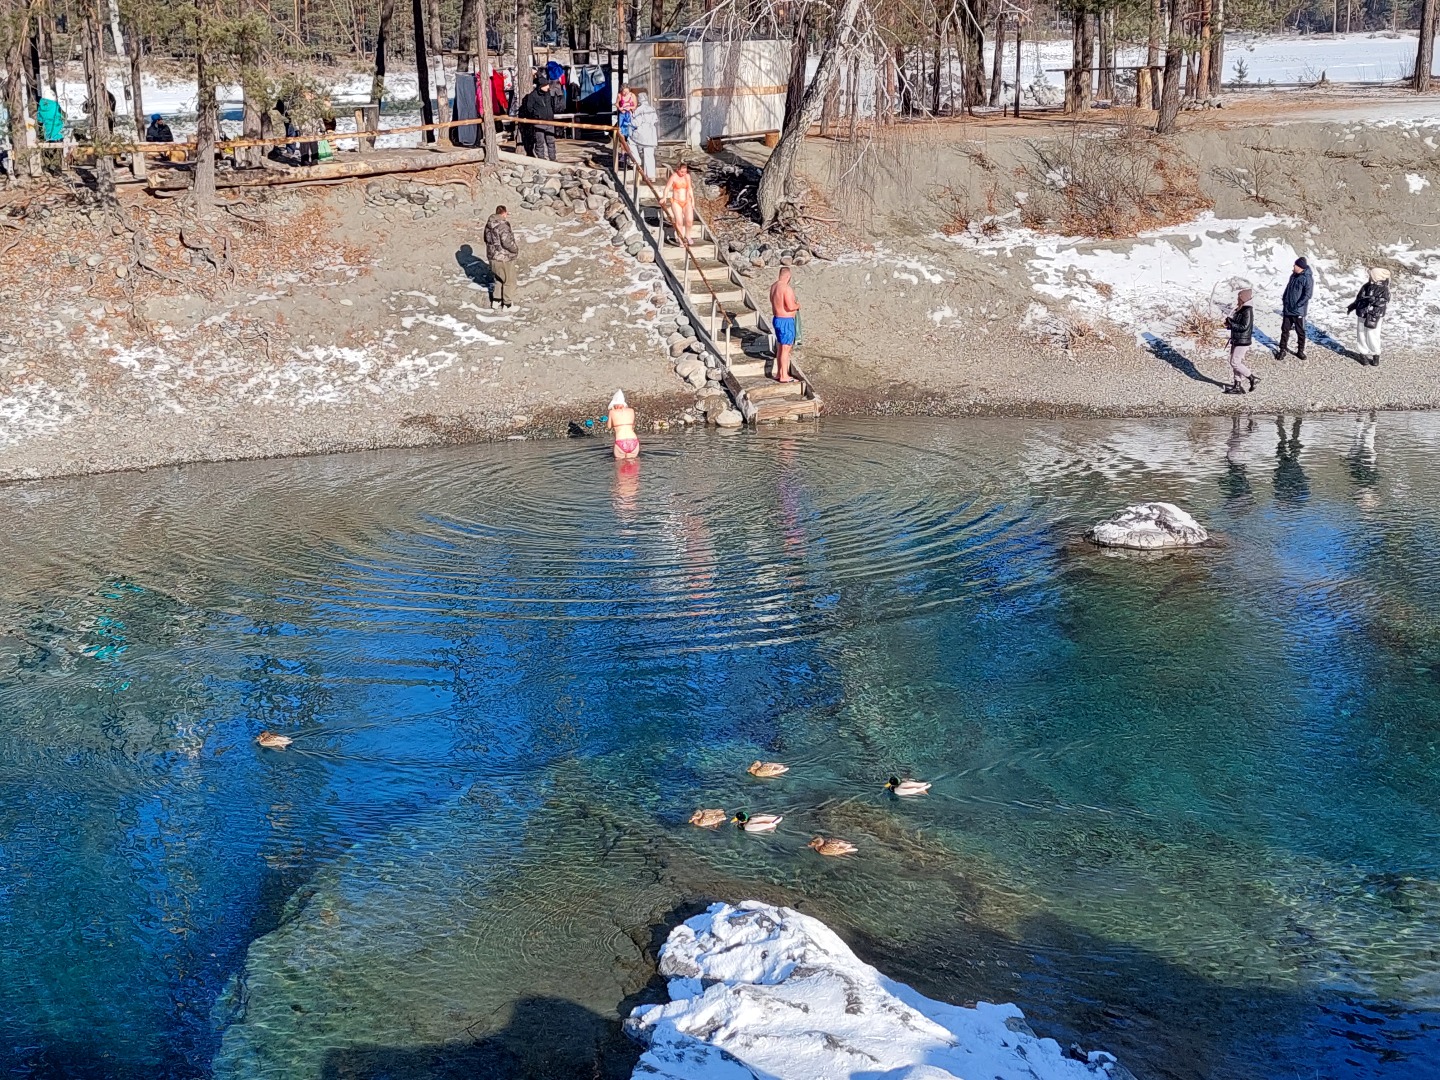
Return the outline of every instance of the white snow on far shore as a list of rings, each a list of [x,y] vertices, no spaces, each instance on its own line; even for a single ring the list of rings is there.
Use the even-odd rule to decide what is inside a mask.
[[[837,935],[817,919],[786,909],[748,900],[735,906],[719,903],[673,930],[661,952],[660,973],[669,979],[670,1004],[638,1007],[626,1022],[626,1029],[648,1047],[633,1071],[634,1080],[858,1080],[862,1077],[906,1080],[1122,1080],[1132,1075],[1104,1051],[1069,1057],[1054,1040],[1035,1037],[1018,1007],[983,1003],[967,1008],[931,1000],[860,961]]]

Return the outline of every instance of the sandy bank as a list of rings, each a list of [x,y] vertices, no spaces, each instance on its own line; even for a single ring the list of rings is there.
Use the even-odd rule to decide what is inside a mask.
[[[903,125],[856,169],[838,145],[816,140],[807,149],[805,175],[834,205],[842,237],[795,274],[805,316],[801,358],[834,416],[905,415],[1109,416],[1430,408],[1440,403],[1435,324],[1440,315],[1440,188],[1429,181],[1440,142],[1440,120],[1408,118],[1400,107],[1416,99],[1371,94],[1353,119],[1268,124],[1245,97],[1234,110],[1190,115],[1175,142],[1209,211],[1129,240],[1096,241],[1060,236],[1025,218],[1036,192],[1032,143],[1092,135],[1105,126],[990,122]],[[420,178],[271,194],[198,230],[177,207],[133,193],[109,216],[56,192],[29,197],[20,243],[0,248],[0,480],[202,461],[564,435],[598,416],[617,385],[636,397],[645,420],[682,423],[694,399],[673,374],[666,345],[670,304],[654,269],[630,258],[594,216],[520,207],[514,190],[460,167]],[[1256,288],[1258,393],[1236,398],[1219,393],[1230,377],[1219,330],[1197,331],[1242,281]],[[523,303],[511,313],[489,310],[481,231],[495,203],[508,201],[522,243]],[[1362,367],[1349,352],[1354,328],[1343,308],[1373,264],[1390,267],[1395,283],[1381,367]],[[1270,360],[1279,333],[1279,293],[1296,254],[1309,256],[1317,276],[1307,360]],[[137,243],[146,243],[153,272],[133,268]],[[772,270],[753,269],[752,292],[762,296]],[[222,254],[223,268],[213,268],[196,243]]]

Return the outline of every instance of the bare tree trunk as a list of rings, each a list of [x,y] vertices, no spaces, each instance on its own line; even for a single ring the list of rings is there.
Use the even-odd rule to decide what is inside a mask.
[[[652,0],[650,26],[651,35],[657,35],[663,32],[665,23],[664,12],[664,0]]]
[[[808,28],[808,6],[799,4],[796,8],[792,26],[791,57],[782,127],[790,122],[798,109],[805,90],[805,71],[808,52],[807,44]]]
[[[965,62],[964,76],[965,86],[965,102],[967,110],[984,100],[986,92],[983,57],[983,29],[979,19],[978,0],[961,0],[964,11],[962,22]]]
[[[1213,0],[1208,93],[1217,97],[1222,93],[1223,81],[1225,18],[1225,0]]]
[[[86,13],[83,22],[82,58],[89,100],[90,137],[95,156],[95,174],[97,190],[102,199],[108,202],[115,199],[115,176],[113,159],[109,152],[112,141],[112,117],[105,80],[100,12],[96,9]]]
[[[1099,36],[1099,86],[1098,95],[1101,99],[1113,102],[1115,97],[1114,67],[1116,50],[1114,36],[1114,9],[1100,13],[1097,17]]]
[[[904,116],[911,116],[915,113],[914,94],[904,46],[897,44],[893,51],[892,69],[896,74],[898,82],[898,91],[899,113]]]
[[[860,109],[859,85],[860,81],[860,57],[855,57],[852,61],[848,87],[849,101],[848,138],[852,143],[856,140],[858,132],[858,121]]]
[[[1159,63],[1159,46],[1161,23],[1161,0],[1151,0],[1145,63],[1146,67],[1137,75],[1137,107],[1144,108],[1159,109],[1160,93],[1159,81],[1156,77],[1156,69]]]
[[[1167,134],[1174,130],[1178,117],[1180,102],[1180,81],[1184,63],[1183,40],[1183,9],[1180,0],[1171,0],[1171,10],[1164,69],[1161,105],[1157,119],[1156,131],[1161,134]]]
[[[945,22],[937,16],[934,29],[933,50],[930,77],[930,111],[932,115],[939,115],[941,108],[942,82],[942,68],[944,57]]]
[[[499,149],[494,115],[493,98],[490,87],[491,71],[489,56],[486,0],[475,0],[476,27],[479,44],[478,53],[477,79],[479,83],[479,95],[482,101],[482,131],[486,165],[493,168],[499,161]]]
[[[32,152],[27,137],[29,114],[24,83],[24,46],[31,14],[24,0],[0,0],[0,17],[10,22],[10,35],[5,39],[4,66],[4,103],[9,119],[12,175],[19,181],[27,174]]]
[[[1208,94],[1210,83],[1210,51],[1213,11],[1209,0],[1200,0],[1200,13],[1199,40],[1196,58],[1194,96],[1198,99]]]
[[[438,122],[443,124],[450,120],[449,96],[443,54],[443,39],[440,4],[438,0],[427,0],[428,37],[429,53],[435,65],[434,79]]]
[[[819,65],[807,88],[795,117],[786,126],[776,147],[763,170],[757,195],[763,226],[768,227],[773,224],[783,204],[788,201],[794,173],[806,134],[822,108],[824,96],[836,74],[840,54],[848,46],[860,8],[861,0],[845,0],[836,14],[829,38],[821,52]]]
[[[196,48],[197,104],[197,145],[192,187],[192,196],[197,210],[203,215],[213,211],[216,200],[215,149],[217,122],[216,89],[206,54],[207,47],[204,9],[199,0],[195,1],[197,15]]]
[[[1437,0],[1423,0],[1421,10],[1419,37],[1416,61],[1412,84],[1417,92],[1427,92],[1430,88],[1432,77],[1434,41],[1436,28],[1436,8]]]
[[[517,49],[516,76],[517,84],[514,90],[514,101],[523,98],[534,86],[534,67],[531,0],[517,0],[516,22],[517,26]]]
[[[142,141],[147,127],[142,92],[142,54],[140,37],[132,27],[126,41],[129,64],[130,100],[132,119],[136,133],[136,141]]]
[[[839,117],[840,101],[840,81],[838,77],[827,90],[820,120],[820,134],[827,137],[833,135],[835,125]]]
[[[374,75],[372,80],[371,105],[379,105],[384,97],[384,81],[386,73],[386,53],[390,31],[392,25],[395,5],[395,0],[381,0],[378,17],[378,26],[376,38]]]
[[[474,44],[476,15],[474,8],[475,0],[461,0],[459,16],[457,70],[474,71],[476,58]]]
[[[1093,39],[1090,24],[1090,17],[1082,11],[1077,11],[1072,17],[1072,65],[1067,90],[1066,111],[1077,114],[1089,110],[1091,105]]]
[[[992,60],[992,69],[988,100],[988,105],[994,107],[1000,104],[1003,93],[1003,71],[1004,31],[1006,20],[1005,9],[997,4],[999,9],[996,16],[994,38],[994,54]]]
[[[412,23],[414,34],[414,47],[423,124],[430,125],[434,123],[434,111],[431,100],[432,87],[428,67],[423,14],[424,0],[412,0]],[[437,134],[432,130],[424,133],[424,142],[434,143],[437,139]],[[485,54],[485,41],[480,42],[480,53]]]
[[[117,0],[107,0],[110,29],[114,48],[114,54],[118,57],[126,54],[126,45],[121,28],[119,8]],[[101,55],[103,59],[103,49]]]

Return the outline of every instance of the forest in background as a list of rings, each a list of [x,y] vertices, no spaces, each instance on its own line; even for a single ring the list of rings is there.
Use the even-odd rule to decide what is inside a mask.
[[[1437,0],[1067,0],[1049,4],[1026,0],[914,0],[894,5],[872,0],[675,0],[619,0],[613,5],[592,0],[412,0],[408,5],[396,0],[193,0],[0,0],[0,59],[8,127],[18,135],[56,79],[57,66],[79,60],[92,90],[88,134],[98,150],[121,144],[116,129],[145,126],[138,82],[147,63],[187,64],[200,90],[196,192],[210,199],[217,126],[215,88],[222,82],[242,88],[246,138],[261,137],[263,114],[280,95],[303,102],[306,73],[339,66],[374,70],[372,101],[384,97],[387,66],[412,64],[437,104],[439,122],[447,121],[447,81],[458,71],[489,72],[492,53],[531,57],[542,42],[582,49],[617,47],[636,36],[685,29],[723,38],[778,37],[792,42],[785,129],[761,186],[761,212],[770,221],[789,188],[800,141],[812,125],[836,114],[842,73],[857,87],[861,65],[874,72],[875,118],[1002,105],[1001,48],[986,70],[986,41],[1070,37],[1074,49],[1064,96],[1068,112],[1084,112],[1097,99],[1114,99],[1117,79],[1133,79],[1134,101],[1157,111],[1156,131],[1172,130],[1183,101],[1219,94],[1226,31],[1421,28],[1413,86],[1428,90]],[[108,55],[125,57],[136,92],[125,124],[105,106],[103,88]],[[14,138],[9,162],[14,182],[34,173],[26,138]],[[1145,50],[1143,66],[1117,67],[1117,51],[1127,46]],[[111,164],[102,152],[97,169],[102,190]],[[485,116],[486,146],[493,147],[493,117]]]

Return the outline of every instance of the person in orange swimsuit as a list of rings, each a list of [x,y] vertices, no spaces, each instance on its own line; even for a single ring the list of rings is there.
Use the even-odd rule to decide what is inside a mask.
[[[687,166],[682,162],[675,167],[666,183],[662,197],[662,201],[667,211],[669,218],[679,237],[683,238],[682,247],[690,242],[695,215],[695,197]]]
[[[607,427],[613,431],[615,436],[613,452],[617,461],[638,458],[639,442],[635,429],[635,411],[627,404],[622,390],[617,390],[610,403],[607,416]]]

